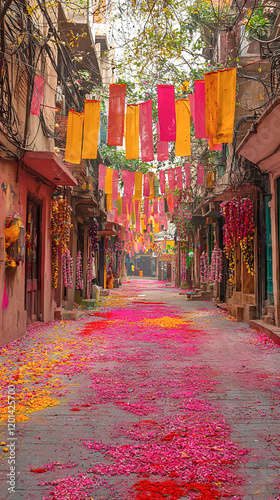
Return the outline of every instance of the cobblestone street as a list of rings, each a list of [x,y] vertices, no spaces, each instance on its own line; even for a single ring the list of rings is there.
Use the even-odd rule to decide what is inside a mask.
[[[77,321],[62,321],[34,327],[23,337],[1,349],[1,480],[0,499],[25,500],[154,499],[214,499],[218,498],[272,500],[280,499],[280,348],[263,335],[236,321],[209,302],[186,302],[186,295],[179,295],[178,289],[166,286],[163,282],[132,279],[103,300],[98,310],[89,311]],[[9,451],[4,451],[10,442],[7,425],[7,403],[8,385],[16,386],[16,493],[9,494],[7,480]]]

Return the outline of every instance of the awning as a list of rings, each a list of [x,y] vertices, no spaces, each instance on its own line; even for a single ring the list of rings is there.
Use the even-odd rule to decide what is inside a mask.
[[[23,160],[25,164],[35,172],[49,181],[53,184],[59,186],[75,186],[79,183],[77,181],[70,171],[63,163],[60,157],[51,152],[41,151],[29,151],[25,153]]]
[[[99,231],[99,236],[111,236],[116,235],[116,225],[113,223],[108,222],[102,226],[101,224],[101,227]]]
[[[278,99],[269,106],[253,127],[247,134],[237,149],[237,153],[254,164],[259,166],[261,170],[269,172],[273,171],[278,168],[280,169],[280,99]]]

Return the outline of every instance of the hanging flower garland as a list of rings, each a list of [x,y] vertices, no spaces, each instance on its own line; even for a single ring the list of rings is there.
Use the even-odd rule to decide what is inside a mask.
[[[67,252],[70,235],[70,231],[72,226],[71,221],[71,214],[72,210],[71,206],[67,204],[66,198],[60,199],[58,202],[54,197],[51,202],[51,226],[52,248],[52,288],[57,288],[58,282],[59,254],[60,250],[63,256]]]
[[[193,229],[193,225],[191,223],[192,215],[186,204],[180,203],[178,201],[177,206],[175,205],[174,209],[174,213],[171,215],[170,222],[175,224],[177,229],[178,234],[178,238],[181,240],[186,240],[188,235],[189,231]]]
[[[59,234],[59,213],[58,202],[53,198],[51,202],[51,208],[52,212],[51,219],[51,226],[52,248],[52,259],[51,263],[52,273],[52,288],[57,288],[58,282],[58,264]]]
[[[248,198],[232,198],[234,199],[221,204],[221,212],[225,219],[224,232],[224,245],[225,253],[229,261],[229,281],[234,282],[234,266],[235,268],[234,252],[236,243],[239,243],[242,251],[242,256],[249,274],[254,276],[254,252],[253,243],[255,226],[254,219],[254,209],[252,201]]]
[[[76,290],[83,290],[84,284],[83,278],[82,263],[82,257],[80,249],[77,253],[76,272]]]
[[[95,217],[89,221],[89,235],[91,239],[91,243],[92,249],[95,253],[96,252],[98,251],[98,243],[97,243],[99,232],[99,225]]]
[[[186,282],[187,268],[187,256],[184,252],[184,254],[181,254],[181,280],[182,282]]]
[[[203,252],[200,258],[200,278],[201,282],[206,282],[208,281],[209,273],[209,262],[208,257],[205,252]]]
[[[89,300],[91,293],[91,287],[92,281],[94,277],[93,270],[93,259],[92,257],[87,260],[87,297]]]
[[[215,282],[217,283],[222,281],[222,251],[218,246],[217,244],[216,244],[212,253],[211,267],[210,280],[211,282]]]
[[[72,207],[67,204],[67,200],[64,198],[59,200],[58,204],[59,210],[58,218],[59,224],[59,231],[60,245],[62,254],[65,254],[68,248],[68,244],[70,239],[70,231],[72,226],[71,221],[71,217]]]
[[[67,249],[65,254],[63,256],[63,272],[64,286],[67,288],[73,288],[73,259],[70,254],[70,251]]]

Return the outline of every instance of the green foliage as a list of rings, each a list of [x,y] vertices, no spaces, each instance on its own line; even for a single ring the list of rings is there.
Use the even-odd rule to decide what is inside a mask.
[[[101,153],[104,163],[114,167],[114,169],[119,170],[125,169],[133,172],[140,171],[147,174],[150,170],[150,163],[145,163],[140,160],[127,160],[125,157],[125,151],[121,150],[117,150],[114,146],[103,145],[101,149]]]
[[[249,19],[246,25],[246,30],[247,38],[253,37],[262,40],[268,38],[269,32],[272,27],[272,20],[266,16],[268,15],[264,11],[264,7],[260,4],[257,9],[255,9],[253,13]]]

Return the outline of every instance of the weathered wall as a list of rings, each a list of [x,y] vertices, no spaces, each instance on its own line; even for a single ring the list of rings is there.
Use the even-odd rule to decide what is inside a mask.
[[[26,329],[27,323],[27,317],[25,309],[25,262],[21,262],[16,270],[8,275],[5,271],[4,228],[6,217],[7,217],[18,211],[21,216],[23,225],[26,229],[27,197],[30,195],[42,203],[41,242],[41,267],[40,271],[41,287],[41,302],[40,307],[43,321],[53,320],[54,308],[53,293],[51,287],[51,250],[50,227],[50,204],[52,188],[37,182],[35,178],[25,172],[20,166],[19,170],[17,162],[1,160],[0,167],[2,188],[0,190],[0,240],[1,244],[0,255],[0,344],[3,345],[22,335]],[[7,309],[2,311],[2,302],[4,290],[4,285],[5,279],[9,303]]]

